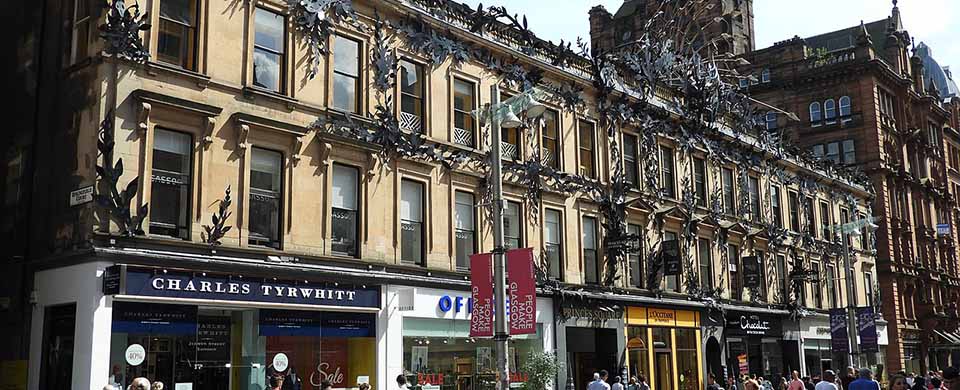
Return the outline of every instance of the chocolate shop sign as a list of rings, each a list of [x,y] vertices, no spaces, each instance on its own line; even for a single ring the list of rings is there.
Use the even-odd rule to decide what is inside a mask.
[[[314,305],[379,308],[380,304],[379,287],[367,288],[336,286],[332,283],[313,282],[315,283],[257,278],[243,278],[224,275],[204,273],[191,273],[175,271],[165,272],[156,269],[115,266],[120,269],[108,269],[105,275],[120,275],[120,283],[104,278],[104,293],[171,298],[257,302]]]
[[[773,317],[747,313],[735,313],[732,315],[728,316],[726,328],[729,335],[753,336],[782,336],[781,325],[779,320]]]

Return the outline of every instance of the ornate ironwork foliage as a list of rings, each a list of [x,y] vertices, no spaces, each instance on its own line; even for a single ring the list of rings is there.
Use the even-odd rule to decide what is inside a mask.
[[[112,155],[114,144],[114,137],[111,119],[113,115],[112,109],[101,123],[97,143],[98,150],[104,158],[104,166],[96,165],[96,171],[101,180],[101,187],[105,186],[108,193],[98,192],[94,197],[98,205],[104,208],[112,219],[118,224],[121,234],[125,236],[143,235],[142,224],[148,210],[147,204],[136,207],[136,214],[131,214],[131,205],[136,196],[139,186],[139,177],[135,177],[123,189],[119,189],[119,180],[123,173],[123,162],[121,157],[111,168],[107,158]]]
[[[124,0],[112,0],[109,6],[105,24],[99,26],[100,34],[105,41],[105,52],[110,55],[127,60],[139,63],[145,62],[149,57],[149,52],[145,47],[140,36],[141,31],[149,30],[151,26],[147,21],[149,20],[148,13],[141,14],[139,5],[135,0],[133,5],[126,6]]]
[[[297,30],[300,31],[310,51],[310,60],[308,76],[312,79],[319,71],[319,63],[322,56],[328,52],[327,44],[329,37],[333,30],[334,25],[348,21],[355,26],[362,26],[349,0],[287,0],[287,4],[294,21]]]
[[[224,198],[218,201],[219,205],[218,210],[212,217],[212,225],[203,225],[204,232],[201,233],[201,237],[204,242],[212,246],[217,246],[221,245],[221,239],[231,230],[232,226],[226,225],[226,220],[233,214],[229,210],[232,203],[230,185],[225,190]]]

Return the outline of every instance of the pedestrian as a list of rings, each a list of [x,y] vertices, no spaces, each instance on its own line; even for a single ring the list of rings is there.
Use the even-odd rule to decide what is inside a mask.
[[[708,373],[708,378],[707,383],[706,390],[725,390],[718,384],[717,384],[715,375],[711,372],[712,373]]]
[[[759,384],[756,379],[756,378],[755,374],[751,376],[746,378],[746,379],[743,386],[744,390],[761,390]]]
[[[132,380],[130,384],[127,388],[127,390],[150,390],[151,386],[149,380],[143,377],[138,377]]]
[[[873,372],[867,368],[862,368],[859,373],[859,378],[851,382],[848,390],[880,390],[879,383],[873,380]]]
[[[646,379],[644,375],[642,374],[638,374],[636,378],[637,378],[637,380],[638,390],[650,390],[650,386],[646,383]]]
[[[636,376],[632,376],[629,381],[627,386],[627,390],[639,390],[639,386],[637,382],[637,378]]]
[[[891,379],[890,383],[889,390],[910,390],[907,381],[905,377],[901,375],[894,375]]]
[[[855,380],[856,372],[855,368],[851,366],[848,366],[845,373],[841,377],[842,390],[849,390],[849,385]]]
[[[587,390],[611,390],[611,387],[606,381],[608,377],[608,373],[606,370],[602,370],[598,373],[594,373],[594,381],[588,385]]]
[[[407,390],[407,382],[405,377],[403,374],[399,374],[396,378],[397,385],[399,390]]]
[[[737,383],[736,376],[732,374],[728,376],[727,383],[727,389],[730,390],[739,390]]]
[[[158,381],[154,381],[151,386],[151,390],[162,390],[164,389],[164,385],[163,382]]]
[[[621,377],[619,376],[614,376],[614,381],[611,386],[611,390],[624,390],[624,387],[621,382]]]
[[[914,384],[911,389],[912,390],[926,390],[927,388],[925,378],[922,376],[916,376],[914,380]]]
[[[805,390],[815,390],[815,385],[813,381],[810,376],[806,376],[802,378]]]
[[[770,380],[760,376],[759,381],[763,390],[773,390],[773,385],[771,381]]]
[[[930,380],[930,389],[933,390],[940,390],[943,388],[942,385],[942,380],[937,376],[933,376]]]
[[[943,373],[944,385],[948,390],[960,390],[960,370],[956,367],[951,367],[946,368]]]
[[[835,373],[831,370],[826,370],[823,374],[822,380],[815,385],[815,390],[839,390],[836,384],[836,377]]]
[[[801,380],[798,371],[795,370],[791,372],[791,379],[788,385],[787,390],[806,390],[804,384]]]
[[[268,379],[268,389],[271,390],[279,390],[282,388],[283,382],[283,377],[279,375],[271,375]]]

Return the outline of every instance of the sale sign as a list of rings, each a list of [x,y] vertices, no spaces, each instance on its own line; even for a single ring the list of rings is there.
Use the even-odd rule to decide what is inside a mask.
[[[476,254],[470,256],[471,276],[471,293],[473,304],[472,314],[470,324],[470,337],[492,337],[494,332],[493,326],[494,324],[493,279],[491,270],[492,264],[492,254],[488,253]]]
[[[534,274],[533,252],[531,248],[524,248],[506,251],[509,286],[509,300],[510,306],[509,313],[510,335],[536,334],[536,286]]]

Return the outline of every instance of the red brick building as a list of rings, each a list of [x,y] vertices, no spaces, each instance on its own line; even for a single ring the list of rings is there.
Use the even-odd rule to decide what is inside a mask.
[[[955,336],[958,316],[955,303],[960,297],[957,255],[956,191],[960,182],[960,135],[956,130],[957,103],[946,104],[924,65],[922,50],[912,49],[912,39],[902,23],[895,0],[890,17],[807,38],[796,37],[744,55],[751,64],[740,71],[753,76],[740,82],[757,99],[799,116],[799,122],[773,110],[766,114],[766,126],[772,131],[780,131],[816,156],[833,160],[840,167],[860,169],[869,175],[876,191],[873,213],[879,220],[876,235],[877,271],[864,276],[878,278],[881,311],[889,326],[889,348],[881,353],[889,372],[903,370],[917,372],[946,366],[958,340]],[[944,73],[938,65],[934,73]]]

